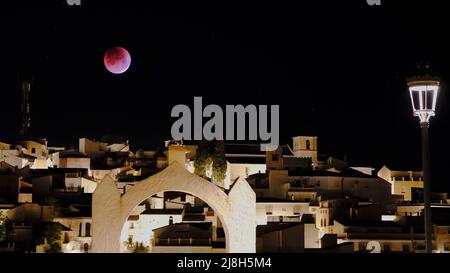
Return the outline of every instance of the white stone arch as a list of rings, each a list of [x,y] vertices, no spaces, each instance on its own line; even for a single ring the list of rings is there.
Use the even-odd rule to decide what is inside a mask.
[[[244,252],[249,253],[254,253],[256,249],[256,197],[254,192],[245,180],[239,179],[233,186],[227,195],[212,183],[200,177],[189,172],[178,163],[174,162],[164,170],[136,184],[122,196],[114,181],[108,176],[99,184],[93,194],[92,207],[92,251],[99,253],[113,253],[120,252],[120,237],[123,226],[134,208],[148,198],[159,192],[172,191],[189,193],[203,200],[215,211],[223,225],[226,239],[226,251],[230,253]]]

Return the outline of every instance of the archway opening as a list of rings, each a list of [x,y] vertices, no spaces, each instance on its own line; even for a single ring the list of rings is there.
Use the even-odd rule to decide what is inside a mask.
[[[162,192],[183,192],[197,197],[206,202],[213,210],[222,224],[226,242],[226,252],[231,253],[243,252],[248,253],[255,253],[256,213],[256,196],[246,181],[238,179],[229,192],[225,192],[212,183],[187,171],[185,167],[175,162],[160,172],[134,185],[122,195],[113,180],[107,177],[100,183],[93,195],[92,221],[93,237],[92,248],[95,253],[105,252],[110,253],[120,252],[121,244],[121,231],[135,208],[150,197]]]
[[[120,252],[127,253],[221,253],[226,252],[226,229],[223,224],[220,214],[215,211],[210,205],[200,198],[189,193],[181,191],[164,191],[151,196],[139,203],[129,214],[127,219],[122,227],[120,238],[121,245]]]

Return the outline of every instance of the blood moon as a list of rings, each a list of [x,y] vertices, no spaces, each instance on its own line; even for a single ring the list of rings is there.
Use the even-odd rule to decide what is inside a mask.
[[[131,62],[131,57],[129,53],[125,48],[121,47],[114,47],[112,48],[111,48],[105,53],[104,58],[104,64],[107,70],[114,74],[121,74],[127,71],[130,66]]]

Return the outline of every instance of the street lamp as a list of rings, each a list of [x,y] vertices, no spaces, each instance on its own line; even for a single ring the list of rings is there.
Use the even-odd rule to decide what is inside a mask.
[[[430,164],[429,161],[429,137],[428,130],[431,117],[435,116],[435,111],[440,82],[439,79],[427,76],[423,77],[417,77],[408,79],[408,84],[414,116],[419,117],[422,139],[422,164],[423,172],[424,194],[424,223],[425,229],[426,251],[428,253],[432,253],[433,249],[432,240],[432,229],[431,206]]]

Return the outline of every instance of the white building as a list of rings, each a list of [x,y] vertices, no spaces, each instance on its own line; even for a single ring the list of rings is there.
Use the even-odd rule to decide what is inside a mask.
[[[419,171],[399,171],[389,169],[387,166],[383,166],[378,172],[378,176],[391,184],[391,193],[394,195],[400,195],[404,197],[404,201],[412,201],[412,188],[418,188],[423,189],[423,172]]]
[[[153,230],[169,225],[182,222],[183,218],[183,209],[147,209],[136,215],[132,215],[131,214],[123,228],[121,238],[122,246],[122,252],[127,252],[132,251],[135,243],[143,243],[143,245],[149,247],[151,252],[152,250]]]

